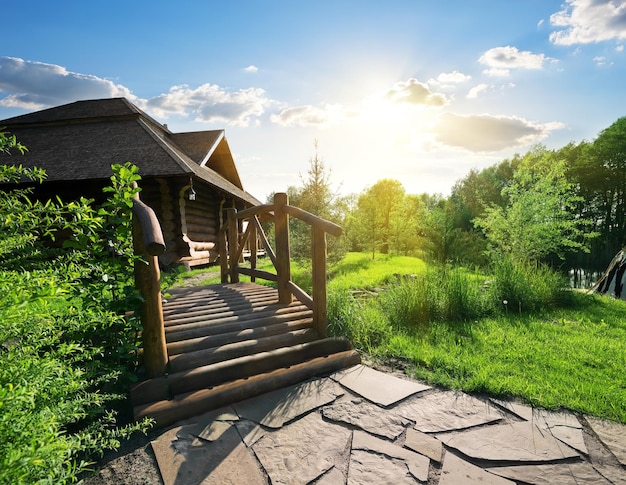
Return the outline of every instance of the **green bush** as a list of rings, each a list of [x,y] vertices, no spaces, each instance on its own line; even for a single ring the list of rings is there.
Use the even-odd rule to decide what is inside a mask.
[[[123,424],[127,418],[117,415],[124,404],[129,383],[134,379],[138,344],[138,315],[124,316],[122,312],[133,309],[138,301],[133,288],[129,209],[134,192],[129,183],[138,178],[135,166],[114,166],[111,197],[103,207],[95,209],[87,199],[65,204],[57,200],[45,204],[31,201],[28,191],[0,193],[0,287],[3,297],[0,301],[0,484],[64,483],[76,481],[79,474],[88,468],[90,459],[108,449],[118,447],[122,439],[138,429],[146,430],[149,423]],[[0,168],[0,180],[10,181],[24,177],[38,180],[40,172],[6,166]],[[64,249],[51,245],[61,231],[72,238]]]

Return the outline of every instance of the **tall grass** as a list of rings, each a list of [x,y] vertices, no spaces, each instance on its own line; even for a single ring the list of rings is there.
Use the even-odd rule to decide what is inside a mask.
[[[436,330],[433,324],[443,324],[454,327],[462,336],[471,333],[471,323],[489,317],[523,315],[565,306],[571,302],[571,291],[564,289],[566,283],[561,276],[542,266],[514,262],[506,260],[495,264],[489,277],[460,268],[444,266],[432,266],[418,274],[412,274],[399,277],[388,267],[387,274],[393,274],[397,277],[381,277],[379,281],[384,288],[376,296],[365,299],[353,297],[347,285],[348,276],[343,275],[341,285],[333,281],[329,286],[329,316],[330,332],[348,336],[357,347],[367,352],[384,347],[394,331],[419,336]],[[352,278],[353,284],[359,280]]]

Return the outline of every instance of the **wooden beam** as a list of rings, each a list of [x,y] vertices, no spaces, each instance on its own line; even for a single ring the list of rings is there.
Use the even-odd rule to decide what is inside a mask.
[[[287,283],[291,280],[290,269],[290,252],[289,229],[289,216],[286,208],[288,205],[288,195],[285,193],[276,193],[274,197],[275,228],[276,248],[276,266],[278,281],[279,302],[286,305],[292,301],[292,295]]]
[[[312,226],[312,283],[313,313],[314,325],[319,334],[322,338],[326,336],[327,318],[327,300],[326,277],[327,270],[326,265],[327,254],[326,233],[324,229],[318,226]]]

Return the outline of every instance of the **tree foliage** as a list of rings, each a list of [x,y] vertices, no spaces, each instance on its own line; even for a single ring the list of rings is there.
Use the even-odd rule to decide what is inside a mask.
[[[502,189],[502,195],[505,201],[503,206],[493,204],[486,209],[484,215],[474,218],[474,224],[483,230],[489,242],[501,252],[510,255],[515,261],[539,261],[551,254],[556,254],[562,259],[567,251],[588,250],[586,243],[592,234],[584,231],[591,221],[576,217],[572,210],[580,199],[573,190],[573,184],[566,179],[566,164],[542,147],[536,147],[523,158],[513,177],[512,184]]]
[[[290,203],[317,216],[340,225],[345,223],[345,205],[344,200],[337,196],[331,184],[331,172],[319,154],[318,142],[314,141],[315,153],[313,157],[309,159],[309,167],[305,176],[300,176],[302,185],[298,187],[290,187],[288,191]],[[303,264],[310,264],[311,258],[311,233],[308,225],[294,218],[290,218],[290,227],[291,249],[294,258]],[[342,240],[332,237],[327,239],[327,246],[328,260],[331,264],[341,259],[346,250]]]

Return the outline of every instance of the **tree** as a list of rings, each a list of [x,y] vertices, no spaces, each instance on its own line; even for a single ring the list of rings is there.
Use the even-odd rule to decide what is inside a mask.
[[[394,235],[393,231],[403,230],[401,218],[406,215],[405,191],[400,181],[389,179],[383,179],[364,191],[359,197],[357,205],[352,222],[352,229],[361,246],[371,252],[373,259],[378,250],[385,255],[389,252]]]
[[[322,218],[343,226],[345,218],[345,205],[332,189],[331,180],[331,171],[326,166],[318,151],[319,147],[316,139],[314,143],[315,153],[309,160],[309,166],[306,176],[299,175],[303,186],[299,187],[289,187],[288,192],[290,203]],[[311,257],[311,237],[309,226],[291,217],[290,224],[290,232],[291,246],[293,257],[303,263],[309,262]],[[341,238],[328,238],[328,261],[332,263],[338,261],[345,253],[345,246]]]
[[[566,164],[564,160],[555,157],[555,153],[547,151],[544,147],[538,146],[526,154],[514,174],[512,184],[501,191],[506,201],[504,206],[492,205],[486,209],[485,214],[474,219],[474,224],[482,229],[493,247],[519,261],[539,261],[553,253],[562,259],[567,251],[587,250],[587,242],[595,234],[583,231],[591,221],[576,216],[571,210],[580,199],[573,190],[573,184],[565,178]]]

